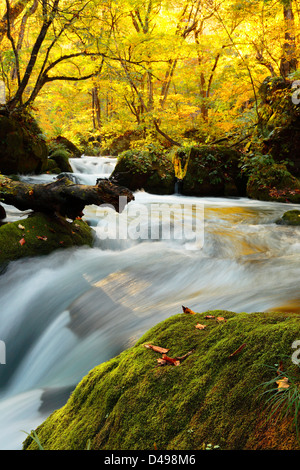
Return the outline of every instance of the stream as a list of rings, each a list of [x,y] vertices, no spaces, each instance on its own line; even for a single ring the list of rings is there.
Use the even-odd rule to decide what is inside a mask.
[[[0,277],[0,339],[6,345],[6,364],[0,364],[0,450],[20,450],[27,433],[37,427],[51,412],[64,404],[79,381],[95,366],[109,359],[134,344],[141,335],[154,325],[172,315],[182,312],[182,304],[200,313],[209,309],[223,309],[240,312],[283,310],[300,312],[300,232],[298,227],[279,226],[274,223],[285,211],[300,206],[238,198],[194,198],[180,195],[160,196],[140,191],[135,193],[135,198],[120,215],[106,207],[86,206],[83,218],[95,229],[95,242],[93,248],[83,247],[56,251],[48,255],[14,261]],[[84,156],[70,160],[73,171],[69,176],[79,184],[95,184],[97,178],[107,178],[114,169],[116,158]],[[55,181],[56,175],[22,176],[23,180],[37,183]],[[26,215],[13,207],[4,205],[9,221],[18,220]],[[169,231],[167,214],[171,206],[173,213]],[[176,232],[175,227],[187,229]]]

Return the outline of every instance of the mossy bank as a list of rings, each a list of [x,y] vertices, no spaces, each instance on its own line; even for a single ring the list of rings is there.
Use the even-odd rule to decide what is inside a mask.
[[[299,366],[291,360],[293,342],[300,338],[300,328],[299,315],[292,313],[236,313],[225,311],[191,314],[177,314],[150,329],[133,347],[90,371],[76,387],[65,406],[55,412],[35,430],[44,450],[77,450],[89,448],[96,450],[192,450],[203,449],[209,444],[217,446],[222,450],[273,449],[300,449],[293,420],[293,415],[281,416],[280,409],[268,420],[271,413],[266,404],[269,395],[263,395],[266,389],[262,384],[270,380],[278,380],[276,371],[281,360],[284,373],[293,376],[299,387],[300,377]],[[168,356],[173,358],[193,351],[179,366],[169,365],[159,366],[157,361],[162,355],[144,346],[150,344],[169,349]],[[24,449],[37,449],[37,444],[29,436],[24,443]],[[207,325],[203,330],[194,328],[197,323]],[[216,318],[204,318],[209,314]]]
[[[86,222],[80,219],[70,223],[65,219],[56,217],[51,217],[45,214],[39,213],[31,213],[28,217],[15,222],[6,223],[0,227],[0,267],[11,261],[21,258],[34,256],[45,255],[58,249],[84,245],[92,246],[94,238],[93,232]]]

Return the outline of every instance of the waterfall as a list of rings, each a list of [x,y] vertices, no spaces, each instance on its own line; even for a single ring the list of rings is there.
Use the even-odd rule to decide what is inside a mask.
[[[61,250],[48,255],[11,262],[0,278],[0,339],[6,344],[6,364],[0,364],[0,449],[20,449],[26,436],[21,430],[30,432],[54,410],[62,406],[79,381],[95,366],[109,359],[135,343],[137,339],[153,325],[172,315],[181,312],[181,305],[186,305],[198,312],[210,309],[226,309],[238,312],[266,311],[291,305],[300,310],[299,286],[300,264],[300,243],[297,228],[275,225],[275,221],[288,207],[284,204],[254,201],[248,199],[196,198],[179,195],[159,196],[140,191],[120,215],[107,208],[92,206],[85,207],[84,217],[95,229],[95,243],[93,248],[84,247]],[[117,160],[109,157],[82,157],[71,161],[74,176],[85,185],[99,177],[109,177]],[[7,206],[8,219],[15,220],[27,214]],[[195,225],[205,236],[190,240],[188,228]],[[170,237],[166,236],[167,228],[168,208],[172,209]],[[175,227],[184,227],[182,238],[176,235]],[[42,175],[35,177],[27,177],[39,182],[44,179]]]

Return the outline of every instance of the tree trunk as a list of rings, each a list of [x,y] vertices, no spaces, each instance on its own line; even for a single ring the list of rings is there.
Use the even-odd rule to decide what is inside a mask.
[[[96,186],[81,185],[75,184],[66,177],[64,177],[52,183],[40,184],[31,184],[15,181],[13,181],[4,175],[0,175],[0,198],[5,203],[13,206],[22,211],[32,209],[30,210],[41,212],[48,214],[54,214],[73,219],[74,220],[83,215],[82,211],[86,205],[112,205],[117,212],[122,212],[126,204],[135,199],[132,192],[126,188],[117,185],[108,180],[98,180]]]
[[[283,12],[285,25],[285,42],[283,46],[283,56],[280,63],[280,72],[283,78],[286,78],[289,74],[297,69],[296,46],[295,41],[294,20],[294,16],[292,8],[292,0],[289,0],[284,6]]]

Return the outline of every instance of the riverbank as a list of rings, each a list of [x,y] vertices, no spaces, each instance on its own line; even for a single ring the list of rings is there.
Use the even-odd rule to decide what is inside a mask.
[[[300,367],[291,361],[293,342],[299,338],[299,315],[291,313],[236,313],[218,310],[192,314],[177,314],[151,328],[133,347],[90,371],[78,385],[65,406],[52,414],[36,431],[40,444],[47,450],[85,450],[88,444],[93,450],[202,450],[211,445],[223,450],[300,450],[296,429],[300,424],[294,421],[295,411],[289,397],[296,393],[300,380]],[[24,449],[37,449],[37,444],[29,436],[24,443]],[[279,396],[282,404],[273,414]],[[164,348],[157,352],[153,346]]]

